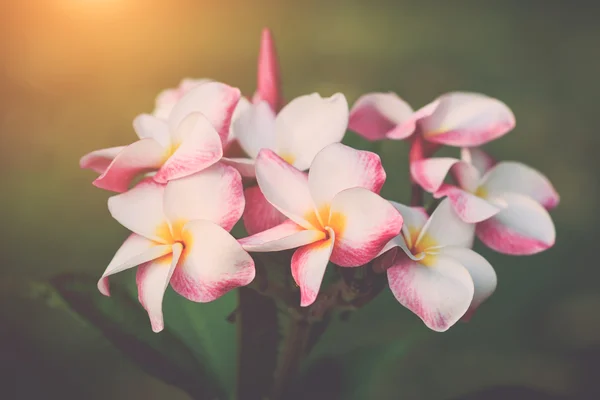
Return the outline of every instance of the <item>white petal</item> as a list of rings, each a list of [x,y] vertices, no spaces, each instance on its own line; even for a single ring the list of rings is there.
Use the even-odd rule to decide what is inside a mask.
[[[286,162],[272,151],[264,148],[259,154],[256,163],[256,178],[261,190],[268,201],[281,212],[293,221],[307,229],[312,229],[316,227],[309,220],[313,220],[314,212],[314,205],[309,190],[308,180],[307,176]]]
[[[106,170],[113,160],[126,146],[119,146],[115,147],[97,150],[89,153],[83,156],[80,160],[80,167],[84,169],[90,169],[98,173],[102,174]]]
[[[151,138],[157,141],[162,146],[166,148],[170,146],[171,142],[169,130],[169,127],[166,121],[151,115],[143,114],[136,117],[133,122],[134,129],[140,139]]]
[[[316,93],[298,97],[285,106],[277,116],[275,124],[276,138],[276,152],[283,158],[300,170],[308,169],[317,153],[327,145],[341,141],[347,128],[349,112],[347,102],[343,94],[338,93],[328,98],[322,98]]]
[[[238,140],[243,150],[252,158],[256,158],[259,151],[263,148],[274,149],[275,145],[275,114],[267,102],[263,101],[251,106],[237,117],[232,125],[234,135]]]
[[[420,207],[411,207],[392,201],[389,202],[399,211],[403,218],[402,232],[406,243],[408,247],[412,247],[418,236],[429,218],[424,208]]]
[[[195,220],[185,225],[183,232],[185,251],[179,262],[178,266],[171,279],[171,285],[176,292],[189,300],[197,302],[208,302],[216,299],[235,288],[249,284],[254,279],[255,273],[254,262],[250,256],[230,234],[219,226],[208,221]]]
[[[240,175],[234,168],[218,163],[203,171],[187,177],[171,181],[167,184],[164,194],[164,211],[172,226],[180,229],[188,222],[194,220],[207,220],[219,225],[228,231],[232,229],[236,222],[240,219],[244,209],[245,202],[243,194],[243,187]]]
[[[517,193],[531,197],[547,209],[553,209],[559,202],[559,196],[550,181],[542,174],[538,171],[524,164],[516,162],[500,162],[493,167],[484,177],[481,186],[484,190],[484,193],[491,198],[500,197],[505,193]]]
[[[321,240],[326,237],[325,233],[319,230],[311,229],[305,229],[288,219],[286,222],[248,237],[240,239],[239,242],[245,250],[253,252],[267,252],[278,251],[295,248]]]
[[[502,208],[501,203],[498,199],[493,203],[461,189],[451,185],[444,184],[441,189],[434,194],[435,199],[447,196],[450,201],[455,212],[464,222],[472,224],[483,221],[499,213]]]
[[[182,252],[182,245],[177,243],[172,246],[173,253],[143,265],[138,268],[136,276],[136,280],[138,289],[138,299],[148,313],[153,331],[158,332],[162,331],[164,327],[162,308],[162,303],[165,291],[176,267]]]
[[[134,233],[129,236],[118,250],[106,269],[98,283],[98,289],[104,295],[109,296],[108,276],[115,274],[122,271],[147,262],[153,260],[171,252],[172,245],[161,245],[140,235]]]
[[[477,224],[477,235],[480,240],[489,247],[501,253],[516,255],[526,255],[535,254],[553,246],[555,241],[555,228],[549,213],[537,202],[529,197],[512,193],[506,194],[501,198],[506,202],[507,207],[490,219]]]
[[[410,119],[414,112],[410,105],[403,100],[394,93],[390,92],[386,93],[369,93],[362,96],[355,102],[351,110],[349,120],[349,129],[355,132],[369,140],[381,140],[385,139],[388,133],[398,125]],[[413,133],[416,124],[412,123],[412,130],[407,130],[407,136]]]
[[[386,180],[386,174],[382,166],[380,157],[376,154],[371,152],[356,150],[339,142],[328,146],[319,152],[314,160],[309,173],[309,187],[315,206],[320,210],[324,207],[328,207],[335,195],[343,190],[356,187],[361,187],[378,194]]]
[[[475,226],[462,221],[453,209],[449,200],[445,198],[434,211],[422,230],[417,240],[416,246],[423,245],[425,242],[433,248],[445,246],[471,247],[473,241]]]
[[[127,192],[113,196],[108,199],[108,207],[111,214],[117,221],[130,230],[140,235],[157,242],[165,244],[170,242],[170,236],[168,224],[164,214],[163,207],[164,186],[155,182],[150,178],[146,178],[133,188]]]
[[[474,166],[482,177],[489,169],[490,169],[496,164],[496,160],[492,157],[486,152],[479,148],[475,147],[467,148],[466,147],[461,149],[461,159],[466,162]]]
[[[471,312],[478,308],[484,301],[492,295],[496,288],[497,284],[497,276],[491,264],[482,256],[470,249],[457,247],[446,247],[440,250],[440,254],[451,258],[459,263],[467,269],[473,281],[474,287],[473,299],[469,308]]]

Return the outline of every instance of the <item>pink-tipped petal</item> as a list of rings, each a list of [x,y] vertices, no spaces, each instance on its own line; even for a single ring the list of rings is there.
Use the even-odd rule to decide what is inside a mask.
[[[238,118],[233,122],[232,127],[233,133],[239,142],[243,150],[252,158],[256,158],[259,151],[263,148],[275,149],[275,114],[267,102],[263,101],[253,105],[240,114]]]
[[[234,168],[239,172],[242,177],[249,178],[256,178],[255,169],[255,160],[248,158],[230,158],[222,157],[221,162]]]
[[[414,113],[411,107],[403,100],[394,93],[390,92],[386,93],[371,93],[361,96],[355,103],[350,112],[348,128],[362,136],[368,140],[373,141],[386,139],[387,134],[400,124],[404,124],[411,119]],[[415,126],[414,120],[413,123],[408,125],[402,130],[403,138],[410,136],[414,132]]]
[[[254,279],[255,273],[254,263],[251,257],[229,233],[219,226],[208,221],[194,220],[185,225],[183,232],[185,250],[171,279],[171,284],[174,290],[186,299],[197,302],[209,302],[218,298],[234,288],[247,285]]]
[[[275,112],[281,108],[283,101],[281,92],[280,69],[276,49],[271,31],[265,27],[262,32],[258,62],[257,87],[256,94],[260,100],[266,101]]]
[[[209,167],[219,161],[223,155],[222,144],[218,134],[205,116],[199,113],[191,113],[180,124],[173,136],[174,144],[176,149],[171,156],[167,159],[154,177],[157,182],[163,183],[188,176]]]
[[[507,204],[506,208],[492,218],[477,224],[476,232],[479,239],[490,248],[501,253],[515,255],[531,255],[545,250],[553,246],[555,241],[555,227],[549,214],[541,205],[532,198],[517,194],[505,194],[502,198]]]
[[[155,182],[150,178],[146,178],[130,190],[124,193],[110,197],[108,200],[108,208],[113,218],[131,231],[154,241],[165,244],[170,242],[169,237],[167,220],[164,214],[163,201],[165,186]]]
[[[244,194],[246,200],[246,204],[243,215],[243,219],[244,225],[248,234],[253,235],[274,227],[284,222],[287,218],[267,201],[258,186],[253,186],[245,189]]]
[[[156,117],[167,121],[175,105],[180,101],[182,97],[192,89],[202,84],[213,81],[210,79],[196,79],[184,78],[176,88],[167,89],[159,93],[160,94],[156,97],[155,108],[152,114]]]
[[[269,252],[285,250],[295,248],[316,242],[325,238],[325,233],[319,230],[309,229],[305,229],[288,219],[286,222],[269,229],[245,238],[240,239],[239,242],[246,251],[255,252]]]
[[[335,238],[335,233],[329,228],[329,238],[304,246],[295,251],[292,257],[291,264],[292,275],[296,283],[300,289],[301,298],[300,305],[304,307],[311,305],[316,299],[334,246]]]
[[[382,166],[380,157],[376,154],[371,152],[356,150],[340,143],[335,143],[326,147],[318,153],[314,160],[309,173],[309,185],[311,194],[317,209],[329,205],[336,194],[348,188],[361,187],[378,194],[386,180],[386,173]]]
[[[203,114],[218,133],[223,144],[227,143],[231,121],[235,110],[241,96],[240,90],[219,82],[206,82],[192,89],[184,95],[173,109],[169,117],[169,125],[171,132],[175,131],[181,123],[189,114],[198,112]]]
[[[262,192],[267,200],[277,209],[293,221],[307,229],[313,229],[314,227],[308,220],[309,216],[313,215],[314,209],[313,202],[309,191],[307,175],[303,173],[289,164],[271,150],[263,149],[259,154],[256,161],[256,178]]]
[[[515,124],[515,119],[513,114],[506,104],[494,98],[475,93],[455,92],[442,95],[439,99],[439,104],[431,115],[420,120],[420,124],[424,137],[430,141],[451,146],[468,147],[478,146],[500,137],[514,128]]]
[[[413,241],[417,239],[419,233],[425,225],[429,217],[424,208],[420,207],[410,207],[396,202],[390,201],[390,202],[403,217],[402,233],[403,239],[408,247],[412,247]]]
[[[410,163],[410,170],[412,179],[422,187],[426,191],[432,193],[440,189],[446,177],[453,166],[461,162],[460,160],[452,158],[429,158]]]
[[[208,168],[203,171],[187,177],[171,181],[167,184],[164,193],[164,212],[172,225],[181,227],[186,223],[193,220],[205,220],[215,223],[229,232],[241,217],[244,209],[245,202],[243,194],[243,187],[240,174],[234,168],[219,163]]]
[[[387,270],[388,281],[391,290],[398,301],[404,306],[416,314],[430,329],[440,332],[446,331],[462,317],[468,309],[473,298],[474,290],[473,280],[465,267],[451,258],[440,255],[436,256],[432,265],[424,265],[412,260],[402,253],[398,252],[394,265]]]
[[[120,152],[115,157],[106,169],[93,183],[96,187],[116,192],[123,192],[127,190],[132,180],[137,176],[143,173],[155,170],[162,166],[166,153],[166,149],[153,139],[142,139],[127,146]]]
[[[342,191],[335,196],[331,204],[329,220],[325,225],[330,227],[335,233],[335,241],[331,261],[342,267],[354,267],[366,264],[376,257],[388,242],[400,233],[403,221],[402,217],[393,205],[378,195],[364,188],[355,187]]]
[[[343,94],[339,93],[327,98],[323,98],[316,93],[298,97],[285,106],[277,116],[275,124],[276,138],[276,152],[300,170],[308,169],[317,153],[327,145],[341,141],[347,129],[349,111],[347,101]]]
[[[140,266],[137,271],[136,277],[136,281],[138,289],[138,299],[148,313],[153,331],[158,332],[162,331],[164,327],[163,319],[162,304],[164,293],[175,270],[183,248],[179,242],[172,246],[172,253]]]
[[[423,228],[416,242],[417,246],[423,239],[430,243],[435,243],[434,247],[445,246],[472,247],[474,236],[475,225],[462,221],[454,210],[449,199],[444,199],[433,212],[431,216]]]
[[[397,140],[401,140],[409,138],[415,131],[418,125],[417,125],[420,120],[432,114],[436,109],[440,101],[436,100],[424,106],[412,114],[411,116],[400,123],[392,130],[387,134],[387,139]]]
[[[94,151],[87,154],[82,157],[79,162],[82,169],[90,169],[100,174],[104,173],[105,171],[114,159],[126,146],[118,146]]]
[[[491,203],[484,199],[474,195],[452,185],[444,184],[434,195],[435,198],[440,198],[447,196],[450,201],[455,212],[464,222],[472,224],[486,220],[497,214],[501,211],[501,207]]]
[[[516,162],[500,162],[485,175],[481,186],[488,197],[500,197],[505,193],[517,193],[531,197],[549,210],[557,206],[560,200],[559,196],[555,189],[548,179],[540,172],[524,164]]]
[[[142,236],[133,233],[127,238],[118,250],[109,264],[98,283],[98,288],[101,293],[106,296],[110,296],[108,280],[109,276],[160,257],[171,252],[171,245],[161,245]]]
[[[461,159],[466,162],[474,166],[482,177],[488,170],[489,170],[497,164],[496,160],[490,155],[486,152],[479,148],[475,147],[467,148],[466,147],[461,149]]]
[[[169,127],[166,121],[151,115],[145,114],[141,114],[134,119],[133,126],[136,133],[140,139],[149,138],[156,140],[162,147],[167,148],[171,145],[171,141]]]
[[[455,247],[446,247],[440,250],[440,254],[451,258],[459,263],[467,269],[473,281],[474,287],[474,291],[473,298],[469,307],[469,310],[465,316],[470,315],[488,298],[492,295],[496,288],[497,284],[497,276],[491,264],[482,256],[470,249]]]

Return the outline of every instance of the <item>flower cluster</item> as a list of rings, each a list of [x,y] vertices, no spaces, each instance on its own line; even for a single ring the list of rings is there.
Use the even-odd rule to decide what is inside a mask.
[[[375,93],[362,96],[350,110],[342,93],[324,98],[315,93],[298,97],[284,105],[274,44],[269,31],[264,30],[259,57],[257,91],[249,100],[236,88],[207,79],[183,80],[178,87],[158,94],[154,113],[137,116],[132,125],[139,139],[130,145],[93,151],[82,158],[80,166],[100,173],[93,185],[116,193],[107,203],[113,217],[132,232],[112,259],[97,285],[101,293],[109,295],[109,275],[137,266],[138,297],[149,316],[154,331],[163,330],[162,299],[168,285],[190,301],[209,302],[238,287],[248,285],[255,277],[255,264],[249,253],[294,249],[290,271],[300,290],[300,306],[309,306],[316,301],[329,261],[342,268],[364,267],[387,274],[389,286],[399,302],[419,316],[432,330],[443,331],[472,313],[496,288],[496,276],[490,264],[471,249],[475,236],[490,248],[506,254],[533,254],[552,246],[555,238],[554,226],[546,210],[558,205],[558,195],[544,175],[520,163],[496,161],[476,147],[504,135],[515,126],[511,109],[496,99],[473,93],[449,93],[416,111],[393,93]],[[413,185],[442,200],[429,216],[420,203],[411,207],[383,199],[379,194],[387,178],[378,155],[341,144],[347,128],[371,140],[409,140],[411,144],[410,171]],[[431,157],[442,144],[462,148],[461,159]],[[241,218],[250,236],[236,240],[229,232]],[[452,176],[454,184],[445,183],[447,175]]]

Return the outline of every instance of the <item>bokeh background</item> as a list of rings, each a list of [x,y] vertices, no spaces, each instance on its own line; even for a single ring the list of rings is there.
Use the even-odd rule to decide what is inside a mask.
[[[506,101],[517,117],[517,129],[485,148],[499,158],[521,160],[546,173],[561,194],[561,205],[552,213],[558,230],[556,247],[535,257],[508,257],[481,249],[499,273],[499,289],[469,324],[459,324],[446,334],[429,333],[406,309],[375,307],[359,311],[356,318],[393,320],[377,326],[365,323],[360,332],[337,331],[323,338],[322,348],[351,356],[376,339],[401,340],[408,327],[425,341],[386,357],[380,380],[369,384],[364,398],[392,399],[510,398],[514,387],[527,388],[530,397],[600,398],[597,374],[600,369],[600,266],[597,261],[600,215],[597,210],[600,193],[598,111],[600,56],[599,6],[591,2],[505,0],[496,2],[469,1],[335,0],[272,1],[224,0],[5,0],[0,3],[0,203],[1,237],[0,372],[3,398],[152,399],[186,399],[186,394],[142,373],[112,348],[99,332],[67,312],[34,301],[12,296],[23,280],[44,278],[66,270],[100,274],[125,236],[125,230],[110,218],[105,204],[109,194],[91,186],[94,173],[78,169],[78,158],[91,150],[130,143],[134,138],[131,123],[136,114],[152,111],[155,94],[187,77],[210,77],[239,87],[248,95],[255,90],[256,59],[261,28],[268,25],[274,32],[281,61],[285,97],[289,98],[315,91],[327,96],[341,90],[351,102],[368,91],[394,91],[418,108],[442,93],[453,90],[479,91]],[[345,142],[381,153],[389,176],[384,193],[394,200],[409,201],[405,143],[371,144],[349,133]],[[315,387],[339,379],[339,374],[324,363]],[[345,348],[336,336],[352,337]]]

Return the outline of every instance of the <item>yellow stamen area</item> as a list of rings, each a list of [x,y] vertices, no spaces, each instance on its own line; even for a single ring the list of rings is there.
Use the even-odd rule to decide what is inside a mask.
[[[487,197],[488,192],[487,191],[483,186],[479,186],[476,190],[474,194],[479,197],[483,198]]]
[[[156,235],[166,242],[167,243],[172,243],[174,242],[170,227],[168,223],[164,221],[156,230]]]
[[[341,237],[343,234],[346,227],[347,218],[345,214],[338,212],[334,212],[330,214],[328,226],[335,232],[336,237]]]
[[[346,227],[346,217],[343,213],[337,212],[331,213],[329,203],[319,207],[318,214],[313,211],[307,213],[303,216],[307,221],[317,229],[323,231],[329,238],[329,233],[327,232],[327,228],[331,228],[337,237],[341,237]]]
[[[419,261],[422,264],[429,266],[433,265],[436,259],[435,255],[435,250],[431,250],[438,246],[437,242],[429,235],[425,233],[415,244],[411,252],[416,255],[421,254],[425,254],[425,258]]]
[[[285,161],[290,164],[292,164],[295,162],[296,158],[296,156],[290,153],[284,152],[278,155]]]
[[[162,224],[157,228],[156,233],[165,243],[172,244],[179,243],[183,245],[183,251],[181,257],[181,259],[185,258],[191,247],[193,242],[193,237],[189,231],[183,229],[188,221],[183,219],[181,219],[174,222],[170,225],[166,222]]]

